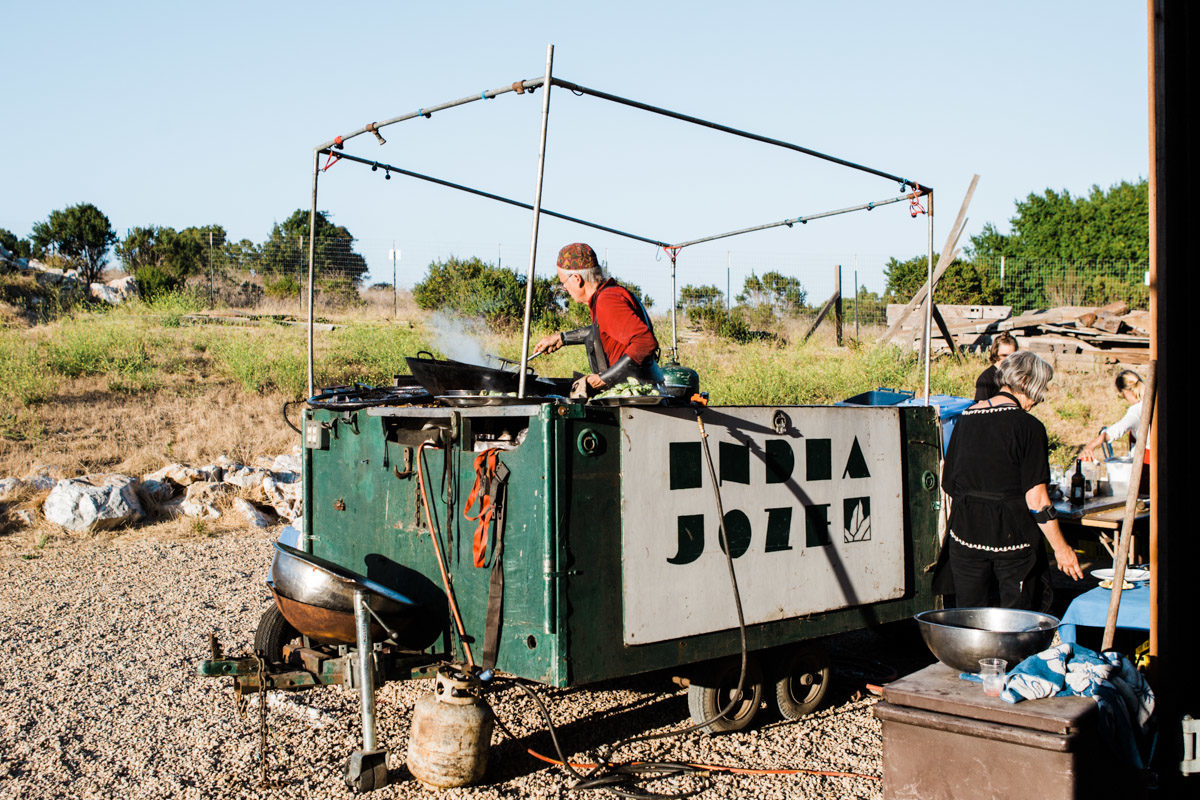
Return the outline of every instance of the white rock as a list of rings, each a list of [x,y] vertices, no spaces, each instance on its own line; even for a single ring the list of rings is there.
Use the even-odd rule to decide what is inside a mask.
[[[221,483],[210,481],[194,482],[188,486],[186,494],[179,506],[179,510],[189,517],[201,519],[216,519],[220,517],[220,512],[216,505],[217,500],[228,492],[228,487]]]
[[[24,509],[19,509],[11,513],[11,517],[25,527],[32,527],[35,521],[32,513]]]
[[[61,471],[57,466],[51,465],[42,465],[37,467],[28,475],[23,479],[25,483],[37,491],[42,491],[54,488],[60,477]]]
[[[139,482],[138,489],[139,495],[147,505],[160,506],[172,499],[175,496],[178,484],[168,480],[144,479]]]
[[[279,473],[294,473],[299,474],[302,470],[302,466],[300,458],[298,454],[286,454],[277,456],[272,465],[272,471]]]
[[[96,299],[111,305],[120,305],[124,298],[114,289],[103,283],[97,282],[92,282],[89,287],[89,294]]]
[[[154,472],[142,476],[143,481],[160,481],[170,480],[181,486],[187,486],[199,482],[221,482],[223,470],[219,467],[210,465],[198,469],[174,462]]]
[[[127,276],[109,281],[106,286],[118,293],[122,300],[140,296],[140,291],[136,279],[132,274]]]
[[[83,532],[112,529],[144,519],[144,512],[135,491],[136,481],[131,477],[120,475],[95,475],[58,481],[46,499],[43,510],[49,520],[69,530]]]
[[[241,488],[252,489],[260,485],[264,479],[270,476],[269,472],[260,468],[237,465],[236,468],[225,469],[222,479],[224,483],[230,484]]]
[[[14,477],[0,479],[0,501],[5,501],[14,493],[25,485],[23,481]]]
[[[265,528],[272,526],[272,520],[251,503],[243,498],[235,498],[231,504],[232,509],[243,516],[247,522],[256,527]]]
[[[273,478],[265,478],[262,484],[262,489],[267,501],[274,509],[279,516],[290,521],[297,519],[302,515],[302,485],[297,483],[280,483]]]

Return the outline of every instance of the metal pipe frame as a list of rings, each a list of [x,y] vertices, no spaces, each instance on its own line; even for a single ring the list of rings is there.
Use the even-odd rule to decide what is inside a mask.
[[[790,227],[816,219],[873,208],[909,199],[908,188],[930,197],[930,229],[932,237],[932,188],[901,176],[778,139],[758,134],[587,87],[552,76],[553,45],[548,45],[546,71],[542,78],[518,81],[508,86],[482,92],[367,124],[358,129],[328,141],[314,149],[310,222],[308,286],[308,390],[310,398],[315,392],[314,342],[315,223],[317,211],[317,189],[321,155],[330,155],[426,181],[533,211],[534,215],[522,351],[521,387],[518,393],[523,395],[525,366],[528,359],[531,291],[536,259],[535,254],[539,216],[544,214],[629,239],[676,250],[693,245],[782,226]],[[541,208],[540,203],[544,162],[549,89],[553,86],[703,127],[803,154],[858,171],[898,182],[901,196],[821,213],[793,218],[672,244]],[[420,117],[429,118],[434,113],[511,93],[531,92],[543,86],[547,92],[543,99],[543,120],[534,205],[391,165],[344,153],[345,142],[367,133],[373,133],[381,145],[386,142],[378,132],[381,128]],[[928,380],[926,376],[926,398],[928,394]]]
[[[584,94],[641,110],[767,144],[787,149],[880,177],[885,178],[916,189],[926,189],[931,188],[924,185],[896,175],[782,140],[734,128],[721,124],[586,87],[562,79],[554,78],[552,84],[567,89],[577,94]]]
[[[531,238],[523,319],[522,344],[519,375],[518,398],[524,398],[526,389],[532,302],[535,278],[536,252],[539,229],[548,125],[548,120],[553,58],[553,44],[547,46],[542,107],[542,116],[532,219]]]

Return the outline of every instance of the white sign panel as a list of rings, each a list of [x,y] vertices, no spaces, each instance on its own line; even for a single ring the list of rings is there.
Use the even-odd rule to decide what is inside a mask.
[[[708,444],[720,487],[724,519],[747,624],[755,624],[896,598],[904,594],[904,516],[902,504],[902,450],[898,409],[838,407],[719,407],[703,412]],[[649,643],[736,627],[737,617],[720,536],[719,515],[694,413],[686,409],[621,409],[624,643]]]

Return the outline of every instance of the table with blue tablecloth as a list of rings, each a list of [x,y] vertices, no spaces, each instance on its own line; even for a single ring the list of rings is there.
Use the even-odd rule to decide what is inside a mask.
[[[1081,595],[1071,602],[1061,620],[1058,637],[1064,642],[1076,642],[1076,625],[1105,628],[1112,591],[1099,586]],[[1150,594],[1149,583],[1144,583],[1122,592],[1116,627],[1149,631],[1150,625],[1149,602]]]

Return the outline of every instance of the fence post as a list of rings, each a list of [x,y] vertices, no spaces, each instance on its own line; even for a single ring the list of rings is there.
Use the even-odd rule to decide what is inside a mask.
[[[834,311],[835,317],[836,344],[840,347],[843,346],[843,306],[841,286],[841,264],[835,266],[835,290],[836,298]]]

